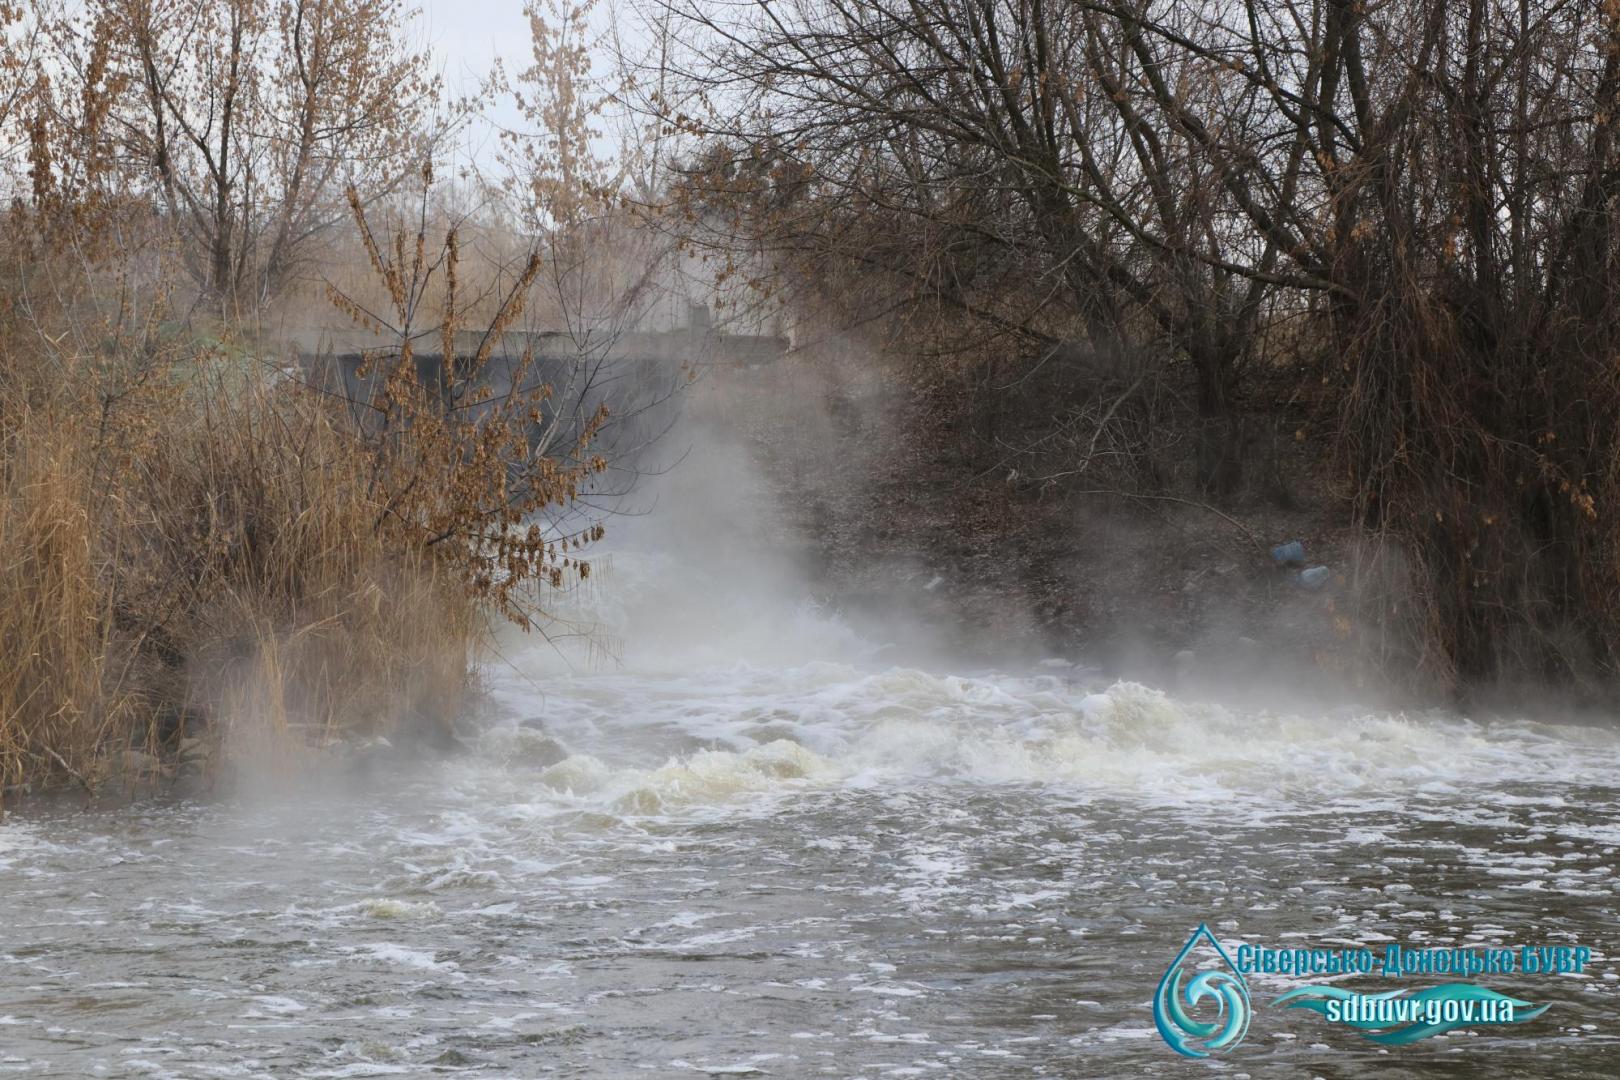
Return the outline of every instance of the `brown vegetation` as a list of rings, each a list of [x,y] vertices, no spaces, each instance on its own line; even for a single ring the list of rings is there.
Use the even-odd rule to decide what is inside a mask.
[[[526,353],[508,379],[485,379],[484,367],[507,330],[537,301],[573,312],[543,254],[566,249],[569,230],[599,230],[607,196],[594,176],[560,175],[546,189],[552,211],[573,190],[574,216],[536,219],[528,235],[465,251],[470,212],[448,205],[429,168],[438,93],[421,56],[403,47],[399,5],[339,0],[198,4],[106,1],[66,15],[45,4],[0,10],[8,50],[0,66],[0,126],[15,199],[5,217],[0,292],[0,724],[0,796],[73,784],[98,792],[177,773],[215,776],[200,763],[404,734],[442,741],[465,706],[487,613],[531,627],[545,591],[590,573],[581,551],[603,528],[572,503],[607,461],[592,446],[608,419],[606,403],[534,376]],[[356,398],[329,384],[259,328],[289,297],[317,292],[330,321],[357,323],[383,344],[367,358],[375,391]],[[443,378],[425,379],[412,357],[424,339],[444,355]],[[353,264],[311,274],[313,255],[347,252]]]
[[[665,3],[689,50],[675,56],[650,109],[709,140],[682,194],[697,235],[716,252],[750,251],[757,276],[806,305],[968,388],[987,464],[1014,457],[1066,490],[1174,496],[1230,505],[1242,496],[1254,425],[1303,401],[1316,407],[1300,438],[1320,438],[1322,474],[1357,534],[1355,634],[1392,676],[1451,690],[1520,679],[1598,687],[1620,674],[1616,342],[1620,87],[1620,9],[1613,4],[1255,0],[1234,6],[1106,0],[1062,5],[1029,0],[928,0],[903,6],[797,0],[732,8]],[[1101,473],[1096,447],[1136,428],[1150,457],[1157,434],[1138,419],[1165,390],[1185,395],[1191,483],[1177,491],[1178,469]],[[1049,385],[1020,410],[984,400]],[[1138,358],[1094,374],[1099,354]]]
[[[116,320],[97,318],[92,301],[100,287],[36,249],[15,287],[0,343],[4,481],[0,496],[0,620],[10,659],[0,680],[0,786],[48,786],[62,778],[98,789],[121,761],[158,769],[184,743],[204,738],[211,752],[313,746],[375,735],[448,733],[463,705],[485,606],[526,623],[537,586],[589,571],[576,552],[602,529],[591,521],[570,535],[527,523],[537,511],[566,505],[601,461],[586,452],[601,418],[581,428],[567,456],[530,453],[537,410],[549,387],[456,400],[477,410],[445,409],[439,387],[421,384],[410,360],[410,324],[399,327],[399,344],[376,359],[390,370],[375,401],[339,399],[237,340],[201,342],[159,322],[160,300],[127,293]],[[358,217],[388,289],[410,312],[434,270],[453,278],[434,330],[455,336],[455,234],[446,236],[437,260],[422,236],[374,232]],[[14,241],[38,244],[37,218],[19,214],[9,223]],[[501,307],[503,321],[516,316],[527,281],[518,282]],[[457,367],[474,384],[483,350]]]

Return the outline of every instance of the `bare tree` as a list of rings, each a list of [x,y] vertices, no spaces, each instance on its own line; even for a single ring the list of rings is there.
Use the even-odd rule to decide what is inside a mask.
[[[607,450],[613,474],[606,482],[610,490],[623,491],[634,482],[641,450],[667,430],[674,416],[664,406],[683,380],[679,355],[654,356],[628,339],[642,327],[671,261],[671,243],[659,230],[647,228],[625,195],[641,132],[621,130],[622,142],[609,139],[608,125],[624,121],[619,78],[592,69],[606,51],[605,31],[595,24],[595,0],[536,0],[525,7],[531,33],[531,63],[512,74],[504,89],[513,96],[523,123],[502,135],[499,198],[512,212],[525,243],[539,256],[540,266],[525,313],[529,331],[548,337],[543,376],[553,389],[555,408],[576,413],[576,423],[607,403],[612,417],[603,424],[595,445]],[[571,429],[553,424],[554,433]]]
[[[1420,660],[1442,678],[1615,671],[1620,653],[1620,579],[1613,573],[1620,494],[1620,381],[1616,380],[1620,172],[1620,8],[1562,1],[1246,0],[1236,4],[1158,0],[799,0],[722,9],[674,0],[655,9],[673,24],[684,91],[647,104],[705,147],[693,175],[693,215],[719,247],[728,231],[825,277],[861,275],[868,313],[955,311],[963,325],[1000,333],[1038,362],[1074,339],[1164,343],[1193,366],[1204,428],[1198,472],[1207,490],[1231,487],[1233,432],[1221,422],[1270,312],[1309,319],[1296,360],[1316,364],[1337,408],[1340,459],[1356,521],[1397,538],[1422,570],[1410,594],[1392,600],[1426,636]]]
[[[1204,422],[1198,477],[1207,489],[1228,493],[1239,480],[1230,417],[1234,372],[1250,352],[1269,285],[1283,281],[1274,240],[1234,226],[1229,164],[1202,154],[1196,131],[1165,123],[1156,99],[1201,98],[1223,130],[1241,136],[1254,91],[1220,58],[1168,47],[1128,23],[1077,7],[1034,0],[925,0],[900,6],[803,0],[792,4],[756,4],[724,23],[705,5],[672,7],[693,46],[682,101],[706,100],[712,108],[697,122],[702,134],[723,147],[708,163],[729,170],[719,201],[737,205],[739,174],[751,173],[763,189],[737,224],[781,250],[836,258],[904,282],[912,304],[944,304],[1048,357],[1065,341],[1089,340],[1094,346],[1160,340],[1192,363]]]
[[[348,217],[340,194],[346,184],[359,188],[370,201],[393,189],[415,159],[439,89],[422,55],[404,42],[406,11],[397,0],[97,0],[60,34],[60,65],[91,87],[93,77],[117,80],[127,91],[114,102],[104,131],[115,147],[127,195],[146,192],[183,240],[184,264],[199,288],[227,307],[251,308],[287,283],[314,239]],[[99,77],[95,58],[107,57]]]

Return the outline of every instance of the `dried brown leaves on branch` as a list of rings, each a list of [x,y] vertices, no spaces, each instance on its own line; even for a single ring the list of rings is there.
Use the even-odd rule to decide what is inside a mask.
[[[460,247],[454,225],[434,235],[423,213],[413,224],[397,216],[380,232],[352,188],[348,200],[388,310],[376,311],[342,290],[330,289],[331,301],[360,325],[389,341],[368,355],[363,376],[379,373],[374,392],[358,402],[360,433],[369,458],[365,465],[377,509],[376,528],[397,536],[402,544],[428,549],[457,573],[474,595],[520,626],[534,626],[535,586],[560,587],[569,576],[588,577],[591,568],[581,551],[604,534],[599,521],[552,529],[538,520],[550,514],[564,519],[587,481],[608,467],[591,445],[608,418],[608,405],[599,403],[560,447],[549,436],[560,422],[550,405],[554,387],[540,380],[533,336],[512,333],[543,265],[539,255],[531,252],[509,278],[492,320],[474,331],[464,328],[458,286]],[[428,339],[439,351],[435,364],[417,365],[417,341]],[[516,342],[517,362],[493,373],[490,359]],[[423,169],[423,199],[432,183],[431,169]]]

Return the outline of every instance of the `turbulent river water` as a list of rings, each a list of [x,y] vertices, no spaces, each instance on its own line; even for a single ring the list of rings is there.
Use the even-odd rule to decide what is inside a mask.
[[[627,643],[622,664],[591,664],[543,642],[511,643],[488,671],[490,715],[465,754],[284,789],[99,812],[40,811],[0,826],[0,1072],[36,1077],[715,1076],[968,1077],[1280,1076],[1329,1077],[1615,1076],[1620,1070],[1620,964],[1616,964],[1616,852],[1620,845],[1620,735],[1598,728],[1321,708],[1235,709],[1200,703],[1054,661],[999,672],[894,664],[882,646],[810,611],[782,606],[745,613],[689,586],[682,603],[635,613],[632,598],[684,575],[680,559],[626,561],[599,589],[619,629],[664,643],[656,652]],[[1383,1048],[1309,1013],[1267,1007],[1299,978],[1249,975],[1256,1013],[1244,1044],[1207,1064],[1177,1058],[1158,1037],[1149,1005],[1162,972],[1200,922],[1227,946],[1584,945],[1596,954],[1583,973],[1486,979],[1492,987],[1553,1008],[1534,1022]],[[1398,985],[1374,975],[1345,984],[1379,992]]]

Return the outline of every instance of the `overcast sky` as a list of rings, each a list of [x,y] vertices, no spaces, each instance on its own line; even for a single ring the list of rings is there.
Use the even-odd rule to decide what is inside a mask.
[[[531,62],[529,24],[523,13],[523,0],[420,0],[419,30],[452,92],[472,92],[492,68],[497,56],[505,63],[509,72],[521,70]],[[481,125],[469,134],[470,149],[475,159],[486,165],[493,160],[495,131],[488,125]],[[495,123],[515,128],[521,122],[509,99],[502,99],[492,105],[490,119]]]
[[[529,24],[523,10],[525,0],[415,0],[420,6],[418,29],[452,92],[472,93],[491,70],[497,57],[503,61],[509,74],[515,74],[532,64]],[[468,133],[468,144],[474,158],[483,167],[493,164],[497,126],[522,129],[522,121],[509,97],[502,97],[487,108],[488,121]],[[599,33],[607,30],[613,4],[601,1],[592,16],[592,25]],[[604,54],[593,59],[593,73],[607,77],[612,60]],[[634,38],[633,28],[621,27],[621,33]]]
[[[455,74],[458,67],[476,74],[486,70],[498,54],[510,61],[527,59],[529,42],[528,23],[523,14],[523,0],[421,0],[421,20],[430,45],[439,56],[447,62],[447,74]]]

